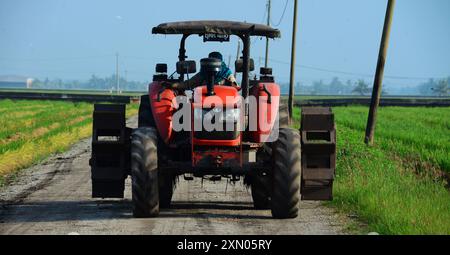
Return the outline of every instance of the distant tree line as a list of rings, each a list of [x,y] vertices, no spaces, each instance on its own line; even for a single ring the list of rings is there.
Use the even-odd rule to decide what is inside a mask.
[[[426,82],[423,83],[418,86],[420,93],[424,95],[429,95],[446,96],[450,96],[450,77],[445,78],[437,80],[431,78]]]
[[[314,95],[368,95],[372,92],[372,88],[367,82],[362,79],[356,81],[348,80],[344,83],[338,77],[334,77],[329,83],[325,83],[323,80],[313,81],[310,85],[298,83],[295,85],[295,89],[296,93]],[[283,84],[281,89],[283,93],[287,93],[289,84]],[[382,93],[387,95],[387,92],[383,89]]]
[[[351,80],[347,80],[344,84],[338,77],[334,77],[329,83],[326,83],[322,80],[314,81],[310,84],[304,84],[299,82],[295,83],[295,93],[314,95],[370,95],[372,92],[372,85],[361,78],[355,81]],[[416,86],[412,86],[406,89],[402,94],[430,96],[450,96],[450,77],[436,80],[434,79],[430,79],[426,82],[420,84]],[[394,89],[388,84],[383,84],[382,95],[389,95],[389,89]],[[283,94],[287,94],[289,90],[289,84],[284,82],[281,86],[281,91]]]
[[[362,79],[355,80],[348,80],[344,83],[337,77],[333,77],[329,83],[326,83],[322,80],[314,81],[310,84],[304,84],[299,82],[295,84],[295,92],[300,94],[319,95],[370,95],[372,91],[372,87],[369,83]],[[93,75],[86,81],[54,79],[50,80],[47,78],[43,80],[35,79],[32,85],[33,88],[49,89],[77,89],[100,90],[116,90],[116,76],[112,75],[104,78]],[[450,96],[450,77],[442,79],[431,79],[416,86],[409,87],[403,94],[431,96]],[[120,77],[119,86],[120,91],[147,91],[148,82],[134,81],[130,81]],[[396,93],[389,93],[389,89],[394,89],[388,84],[383,85],[382,95],[394,94]],[[287,94],[289,90],[289,83],[280,84],[282,93]]]
[[[102,78],[95,75],[92,75],[88,80],[84,81],[74,80],[51,79],[46,78],[43,80],[35,79],[32,84],[32,88],[49,89],[76,89],[99,90],[116,90],[117,85],[116,76],[114,75],[107,77]],[[130,81],[120,77],[119,82],[119,89],[122,91],[146,91],[147,89],[148,82]]]

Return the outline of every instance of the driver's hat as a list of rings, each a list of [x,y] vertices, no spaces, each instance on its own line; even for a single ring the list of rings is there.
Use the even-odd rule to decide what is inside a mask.
[[[217,51],[209,53],[208,57],[211,58],[215,58],[220,60],[223,61],[223,57],[221,53],[219,52],[215,52]]]

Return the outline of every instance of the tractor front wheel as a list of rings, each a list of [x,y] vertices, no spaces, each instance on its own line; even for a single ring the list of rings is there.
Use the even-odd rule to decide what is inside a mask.
[[[298,216],[298,211],[300,196],[301,153],[300,148],[300,135],[298,130],[287,128],[280,128],[278,140],[275,141],[272,145],[272,161],[273,167],[272,171],[273,177],[271,203],[272,216],[275,218],[294,218]]]
[[[173,193],[175,180],[176,177],[172,174],[168,173],[162,173],[162,171],[160,171],[159,176],[159,194],[160,208],[169,208],[171,204],[171,201]]]
[[[132,195],[133,213],[134,217],[156,217],[159,213],[159,198],[158,175],[158,165],[157,146],[158,142],[157,133],[154,128],[141,127],[134,130],[131,143],[131,165],[132,187]]]

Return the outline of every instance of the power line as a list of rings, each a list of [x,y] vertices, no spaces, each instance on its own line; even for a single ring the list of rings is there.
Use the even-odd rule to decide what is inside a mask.
[[[100,58],[113,57],[117,56],[114,54],[110,54],[106,55],[95,55],[91,56],[71,57],[49,58],[29,58],[23,59],[7,58],[1,57],[0,62],[5,61],[11,62],[17,61],[44,62],[59,61],[82,60]],[[324,72],[341,74],[364,77],[372,78],[375,76],[372,74],[351,72],[340,70],[331,69],[301,64],[296,64],[296,68],[301,68]],[[428,80],[433,76],[427,77],[416,77],[406,76],[388,75],[383,76],[388,79],[405,80]],[[84,71],[62,70],[54,70],[44,69],[46,70],[39,69],[45,72],[50,72],[57,73],[55,72],[66,73],[85,73]],[[154,59],[143,57],[131,56],[120,56],[123,58],[135,59],[147,61],[154,61]],[[269,58],[270,61],[277,63],[289,65],[291,63],[275,59]],[[9,66],[5,69],[23,69],[21,68],[16,68]],[[252,43],[257,39],[260,37],[255,37]],[[31,68],[35,70],[37,68]],[[262,56],[261,58],[265,60]]]
[[[355,76],[359,76],[368,77],[372,78],[374,76],[373,74],[359,73],[344,71],[340,70],[336,70],[318,67],[300,64],[299,64],[294,65],[298,68],[300,68],[309,69],[323,72],[336,73]],[[406,80],[426,80],[430,78],[431,77],[411,77],[403,76],[385,75],[385,78],[393,79]],[[270,61],[278,63],[283,64],[289,65],[291,63],[270,58],[269,59]]]
[[[266,18],[267,12],[267,8],[265,8],[264,11],[264,13],[260,23],[262,24]],[[258,38],[262,38],[260,37],[256,37],[251,40],[251,41],[252,46]]]
[[[117,94],[121,93],[120,92],[119,87],[120,80],[119,71],[119,54],[117,51],[116,56],[116,84]]]
[[[260,23],[262,24],[266,18],[267,12],[267,8],[265,8],[264,12],[263,17]]]
[[[38,73],[57,74],[69,74],[86,75],[99,74],[103,76],[108,76],[108,77],[112,75],[115,76],[115,72],[113,73],[103,70],[84,70],[62,69],[64,70],[59,69],[43,68],[45,69],[32,67],[31,68],[15,67],[1,67],[0,65],[0,69],[1,68],[3,73],[5,73],[5,71],[10,72],[29,72],[33,73],[40,72]],[[152,74],[151,73],[141,70],[131,69],[127,68],[127,73],[130,74],[130,73],[134,74],[150,76]]]
[[[277,24],[272,26],[277,27],[281,24],[281,23],[284,17],[288,2],[290,1],[288,0],[286,0],[284,8],[281,16]],[[274,23],[272,20],[270,21],[273,23]]]
[[[337,70],[328,69],[317,67],[307,65],[299,64],[294,65],[297,67],[308,69],[325,72],[338,73],[351,75],[364,76],[371,77],[374,76],[369,74],[355,73]],[[287,62],[274,59],[269,59],[273,62],[289,65],[290,63]]]
[[[138,56],[122,55],[121,56],[122,58],[127,59],[143,60],[144,61],[155,61],[155,58],[146,57]]]

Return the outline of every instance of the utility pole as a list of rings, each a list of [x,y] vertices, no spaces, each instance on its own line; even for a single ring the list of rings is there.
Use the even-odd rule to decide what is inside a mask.
[[[127,76],[128,78],[128,72],[129,71],[125,70],[125,75],[124,79],[125,77],[124,81],[125,79],[124,89],[126,90],[127,89],[128,81]]]
[[[296,35],[297,14],[297,0],[294,0],[294,4],[293,25],[292,35],[291,56],[290,77],[289,91],[288,104],[289,118],[289,122],[291,122],[293,113],[293,107],[294,87],[294,82],[295,62],[295,55]]]
[[[373,145],[374,133],[376,124],[377,110],[379,103],[382,90],[382,85],[383,77],[388,45],[393,13],[395,2],[395,0],[388,0],[385,18],[382,35],[380,46],[378,59],[374,81],[370,107],[369,112],[366,129],[365,138],[364,142],[368,145]]]
[[[118,65],[119,61],[119,55],[120,54],[116,53],[116,84],[117,94],[119,94],[119,63]]]
[[[270,38],[266,37],[266,41],[265,56],[265,66],[267,69],[268,65],[268,61],[269,47],[269,39]],[[267,26],[270,26],[270,18],[271,4],[271,0],[268,0],[267,5]]]

